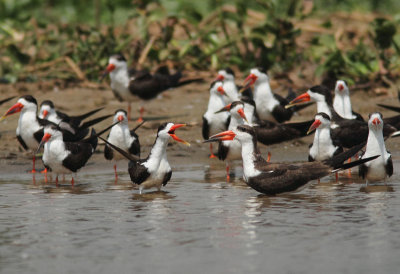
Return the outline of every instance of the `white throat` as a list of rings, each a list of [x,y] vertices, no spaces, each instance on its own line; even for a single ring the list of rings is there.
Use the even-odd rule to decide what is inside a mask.
[[[166,160],[166,148],[168,144],[169,138],[163,138],[157,137],[156,141],[151,150],[150,155],[148,159],[144,164],[144,165],[148,170],[151,174],[157,171],[160,165],[161,160]]]
[[[335,96],[333,104],[334,110],[342,117],[348,119],[354,119],[355,117],[352,112],[350,97],[348,94],[340,94],[336,93]]]
[[[242,156],[244,172],[244,178],[247,182],[249,177],[253,177],[258,175],[262,172],[255,168],[255,163],[254,165],[255,159],[255,155],[254,146],[251,140],[249,140],[241,142],[242,148]]]

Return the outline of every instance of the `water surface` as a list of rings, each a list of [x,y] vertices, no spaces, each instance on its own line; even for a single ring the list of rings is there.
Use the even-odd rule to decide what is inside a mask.
[[[93,166],[80,174],[77,185],[72,189],[67,181],[57,188],[54,184],[45,184],[42,175],[35,175],[35,183],[30,174],[3,172],[0,183],[0,273],[397,273],[400,266],[400,202],[398,182],[400,176],[396,175],[385,185],[363,188],[363,183],[354,176],[350,179],[343,173],[338,183],[331,177],[325,178],[319,183],[315,181],[299,192],[272,197],[262,195],[247,187],[242,181],[240,165],[236,167],[236,177],[230,184],[225,181],[223,164],[215,163],[206,160],[201,163],[180,164],[174,167],[173,177],[163,192],[148,191],[142,195],[132,188],[127,172],[121,172],[120,179],[115,185],[112,167],[98,168]]]

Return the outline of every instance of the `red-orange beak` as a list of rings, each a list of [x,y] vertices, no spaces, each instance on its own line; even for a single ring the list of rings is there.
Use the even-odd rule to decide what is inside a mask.
[[[372,124],[374,124],[376,126],[381,123],[379,119],[380,118],[374,118],[372,122]]]
[[[227,105],[218,111],[214,113],[216,114],[219,113],[226,111],[230,111],[231,107],[231,104],[230,104],[228,105]]]
[[[19,112],[23,109],[24,105],[18,102],[19,103],[14,104],[0,119],[0,121],[5,119],[7,115],[8,116]]]
[[[307,130],[307,135],[318,128],[321,124],[321,121],[318,119],[316,119],[310,127],[308,131]]]
[[[124,116],[122,115],[120,115],[117,117],[118,121],[122,122],[124,120]]]
[[[211,142],[226,141],[230,141],[234,139],[236,135],[233,131],[229,130],[214,135],[209,138],[208,140],[204,141],[204,143]]]
[[[43,136],[41,141],[36,152],[37,154],[41,148],[42,147],[43,147],[45,143],[49,141],[49,140],[52,136],[51,134],[47,133],[45,133],[44,136]]]
[[[248,75],[244,82],[246,86],[247,85],[251,85],[250,86],[254,84],[258,77],[254,74],[249,74],[251,75]]]
[[[43,114],[42,112],[43,116],[43,119],[47,117],[49,113],[47,110],[43,110]]]
[[[237,111],[240,116],[248,123],[248,121],[245,115],[244,110],[245,109],[241,108]]]
[[[344,86],[341,84],[338,85],[338,90],[341,91],[345,90],[344,89]]]
[[[100,82],[112,71],[116,68],[114,64],[109,64],[106,69],[103,73],[100,79]]]
[[[168,133],[173,139],[186,145],[190,146],[190,143],[187,142],[181,139],[175,135],[175,130],[181,127],[186,126],[186,124],[174,124],[170,129]]]
[[[225,95],[225,91],[223,87],[221,86],[220,85],[217,89],[217,90],[221,95]]]
[[[311,99],[310,95],[308,93],[305,93],[301,94],[301,95],[297,97],[293,100],[287,105],[286,104],[285,108],[289,108],[297,104],[300,104],[301,103],[310,101]]]
[[[219,73],[215,79],[215,81],[223,81],[224,80],[224,76],[220,74]]]

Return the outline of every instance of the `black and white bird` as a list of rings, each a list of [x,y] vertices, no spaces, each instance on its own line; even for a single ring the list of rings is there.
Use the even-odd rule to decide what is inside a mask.
[[[113,148],[130,160],[128,170],[132,183],[139,185],[139,192],[142,193],[143,189],[147,189],[155,187],[159,191],[161,187],[166,185],[171,178],[172,174],[172,170],[167,158],[166,148],[171,138],[179,142],[189,145],[191,145],[175,135],[175,130],[181,127],[185,126],[185,124],[165,123],[159,126],[157,136],[154,144],[147,158],[141,159],[137,156],[130,154],[108,142],[104,139],[100,137],[100,138]]]
[[[20,97],[17,102],[10,108],[8,110],[0,119],[1,120],[5,119],[8,116],[20,112],[20,115],[16,132],[17,139],[21,145],[25,150],[29,150],[34,151],[37,147],[43,136],[43,124],[42,120],[37,117],[37,108],[38,108],[36,99],[30,95],[26,95]],[[32,162],[33,163],[31,172],[34,173],[36,172],[35,165],[35,160],[36,158],[34,154]]]
[[[361,156],[361,160],[369,157],[372,155],[379,155],[379,157],[372,161],[363,164],[359,166],[359,176],[366,180],[366,184],[372,182],[383,181],[387,178],[393,175],[393,166],[391,154],[387,151],[385,146],[383,134],[383,130],[384,122],[381,113],[377,112],[369,115],[369,119],[368,123],[369,129],[369,133],[365,153]]]
[[[339,142],[332,138],[330,126],[330,118],[327,114],[322,112],[315,115],[315,120],[313,124],[309,127],[308,133],[309,133],[315,130],[315,133],[313,142],[309,148],[309,155],[308,157],[309,161],[322,161],[330,159],[335,156],[343,152],[343,148],[341,146]]]
[[[241,155],[241,146],[239,141],[223,141],[219,143],[218,150],[218,158],[226,163],[226,177],[228,182],[230,179],[230,163],[228,162],[238,159],[240,159]],[[248,124],[246,116],[244,110],[244,103],[240,101],[235,101],[221,109],[216,113],[226,112],[230,112],[230,119],[229,123],[228,130],[231,130],[235,128],[240,125]]]
[[[92,129],[90,136],[87,138],[77,142],[69,142],[64,140],[63,135],[63,129],[54,124],[49,124],[44,127],[44,134],[37,148],[38,152],[43,145],[44,149],[42,160],[45,167],[56,174],[56,183],[58,183],[58,176],[61,174],[70,174],[78,172],[88,161],[96,149],[98,141],[97,137],[116,125],[115,122],[114,124],[101,131],[97,135],[94,129]],[[74,186],[74,177],[72,176],[71,181],[71,185]]]
[[[265,120],[281,123],[290,120],[294,113],[302,108],[306,107],[308,105],[304,105],[298,108],[294,109],[288,109],[284,107],[290,102],[287,99],[277,94],[272,92],[270,85],[270,81],[265,69],[259,68],[254,68],[250,70],[250,74],[245,80],[245,86],[249,86],[254,85],[253,94],[253,98],[256,104],[257,109],[257,113],[260,119]]]
[[[110,56],[108,65],[104,73],[102,79],[109,73],[111,81],[111,88],[116,98],[120,101],[128,101],[128,117],[130,120],[131,108],[131,103],[138,97],[142,100],[150,100],[155,98],[162,92],[171,88],[182,86],[190,83],[202,81],[200,78],[184,80],[181,80],[182,74],[180,71],[171,75],[166,67],[162,67],[153,74],[147,71],[139,71],[128,68],[127,62],[124,56],[120,54]],[[144,109],[141,105],[139,121],[143,121],[143,115]]]
[[[144,123],[144,121],[137,126],[131,130],[129,129],[128,120],[127,114],[125,110],[120,109],[115,112],[113,123],[120,122],[112,128],[107,138],[108,142],[133,155],[140,156],[140,145],[139,138],[135,131]],[[117,172],[117,161],[126,158],[119,153],[114,153],[112,148],[106,144],[104,151],[104,155],[107,160],[113,160],[116,162],[114,163],[115,179],[117,180],[118,177]]]
[[[103,109],[103,106],[102,108],[98,108],[84,114],[76,116],[70,116],[65,113],[62,112],[55,109],[54,104],[51,100],[45,100],[40,104],[40,108],[38,117],[41,119],[45,119],[50,121],[56,124],[63,122],[67,123],[72,127],[76,129],[81,125],[83,120],[93,115]]]
[[[333,102],[333,107],[337,114],[344,118],[349,119],[356,119],[361,121],[365,121],[364,120],[361,115],[353,111],[351,103],[349,90],[347,82],[344,80],[339,80],[336,82],[335,89],[335,94]]]
[[[210,136],[227,129],[229,124],[229,120],[230,116],[228,112],[223,112],[215,113],[226,105],[224,94],[225,93],[222,81],[214,81],[210,87],[210,95],[207,110],[203,116],[202,133],[204,139],[207,140]],[[216,157],[213,152],[213,147],[210,143],[210,158],[214,158]]]
[[[263,120],[259,120],[256,110],[255,102],[251,99],[247,97],[242,97],[242,101],[244,104],[244,111],[249,125],[253,127],[256,133],[258,142],[259,142],[265,145],[270,145],[279,143],[299,138],[306,136],[309,128],[314,121],[315,120],[310,120],[302,122],[284,123],[276,123],[271,121]]]
[[[251,98],[252,98],[252,92],[250,88],[245,88],[247,89],[242,90],[243,86],[238,86],[235,82],[235,74],[233,70],[231,68],[227,67],[227,68],[219,70],[216,79],[218,81],[222,81],[226,96],[226,103],[228,104],[233,102],[234,101],[238,101],[244,96]],[[241,90],[241,92],[238,91]]]
[[[289,107],[304,102],[315,101],[317,105],[317,113],[325,112],[330,117],[331,121],[331,129],[333,138],[339,141],[344,148],[349,148],[364,142],[368,139],[368,123],[355,119],[346,119],[337,114],[333,107],[332,95],[326,87],[322,86],[313,86],[306,92],[300,95],[290,102],[291,103],[285,107]],[[396,125],[400,123],[400,115],[391,117],[385,119],[384,132],[384,136],[388,136],[397,131],[395,124]]]
[[[243,162],[244,176],[245,182],[252,188],[259,192],[270,195],[293,191],[298,189],[308,183],[309,181],[321,178],[339,170],[344,170],[374,159],[379,156],[362,159],[351,163],[343,164],[344,161],[355,154],[362,146],[353,147],[347,151],[335,156],[331,160],[310,162],[290,163],[268,163],[261,155],[257,147],[256,133],[252,127],[245,125],[241,125],[232,130],[225,131],[210,137],[206,142],[218,142],[222,140],[226,141],[231,140],[238,140],[241,144],[241,154]]]

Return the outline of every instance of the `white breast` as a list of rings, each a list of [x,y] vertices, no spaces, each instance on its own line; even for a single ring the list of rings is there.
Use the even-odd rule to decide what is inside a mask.
[[[53,172],[59,174],[63,174],[72,173],[69,169],[65,168],[62,164],[63,160],[68,156],[68,152],[65,148],[65,146],[62,140],[51,140],[45,144],[44,148],[44,152],[42,158],[43,163],[51,168]]]
[[[34,112],[28,111],[30,112],[23,112],[21,113],[18,121],[18,125],[16,130],[16,134],[20,136],[28,147],[29,149],[33,150],[37,149],[37,148],[39,144],[34,137],[33,134],[37,132],[41,127],[38,122],[36,118],[36,113]]]

